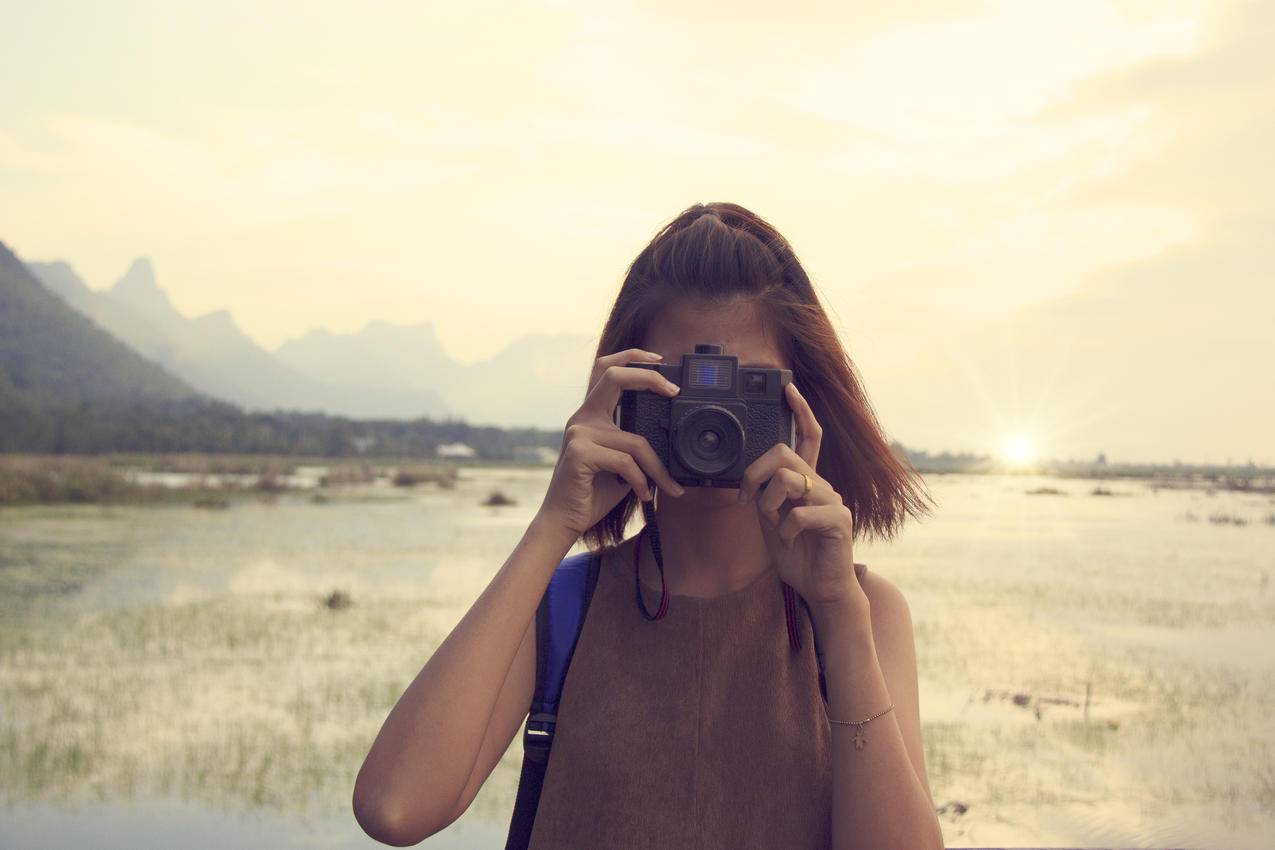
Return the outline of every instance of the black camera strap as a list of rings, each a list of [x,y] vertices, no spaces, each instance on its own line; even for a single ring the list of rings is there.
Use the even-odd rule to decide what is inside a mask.
[[[669,600],[657,522],[655,516],[655,499],[641,502],[646,525],[639,531],[635,552],[635,591],[637,604],[644,617],[649,621],[661,620],[667,612]],[[794,651],[800,650],[802,644],[798,622],[797,606],[798,602],[805,608],[810,618],[819,673],[819,686],[825,702],[827,698],[823,651],[806,600],[798,595],[792,587],[785,582],[782,587],[788,636],[790,645]],[[661,605],[654,614],[649,611],[644,600],[640,578],[641,548],[644,535],[650,530],[650,546],[660,572],[661,584]],[[658,487],[655,492],[658,499]]]
[[[659,536],[655,515],[655,499],[641,502],[646,525],[639,532],[635,553],[635,589],[638,606],[646,620],[658,620],[663,618],[667,611],[669,601]],[[650,545],[660,573],[661,583],[661,603],[655,614],[651,614],[645,605],[640,578],[641,546],[644,535],[650,530]],[[658,488],[656,492],[658,498]]]

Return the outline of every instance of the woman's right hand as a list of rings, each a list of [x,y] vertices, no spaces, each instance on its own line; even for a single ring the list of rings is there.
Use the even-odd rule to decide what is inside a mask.
[[[680,390],[655,370],[620,365],[631,361],[660,362],[660,355],[635,348],[597,358],[590,379],[590,389],[583,404],[567,421],[561,450],[540,512],[578,536],[597,523],[632,489],[645,501],[653,497],[647,482],[648,475],[665,493],[681,497],[685,489],[674,481],[646,438],[619,428],[612,417],[623,390],[651,390],[672,397]]]

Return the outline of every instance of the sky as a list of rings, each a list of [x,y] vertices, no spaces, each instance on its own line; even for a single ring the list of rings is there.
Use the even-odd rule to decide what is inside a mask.
[[[836,323],[887,434],[912,448],[1137,461],[1275,463],[1275,336],[1275,53],[1275,5],[1222,2],[651,3],[1,2],[8,25],[0,68],[0,237],[25,261],[67,260],[93,288],[108,288],[137,256],[147,256],[178,309],[190,316],[228,308],[248,334],[270,349],[315,327],[353,333],[374,319],[434,323],[443,345],[461,361],[481,360],[526,332],[598,334],[628,264],[664,223],[695,201],[730,200],[758,212],[789,238]]]

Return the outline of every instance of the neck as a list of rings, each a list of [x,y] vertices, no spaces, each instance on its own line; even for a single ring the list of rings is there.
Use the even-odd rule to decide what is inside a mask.
[[[680,595],[710,597],[728,593],[747,585],[771,566],[754,504],[739,505],[736,500],[737,490],[731,489],[689,488],[681,499],[661,496],[656,515],[668,592]],[[643,584],[658,591],[659,571],[648,540],[644,539],[639,554]],[[650,529],[642,537],[650,538]]]

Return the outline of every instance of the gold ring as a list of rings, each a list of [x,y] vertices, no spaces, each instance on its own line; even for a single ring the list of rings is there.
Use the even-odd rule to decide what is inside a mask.
[[[804,480],[805,487],[802,496],[803,499],[809,496],[812,490],[813,483],[811,478],[807,473],[802,473]]]

